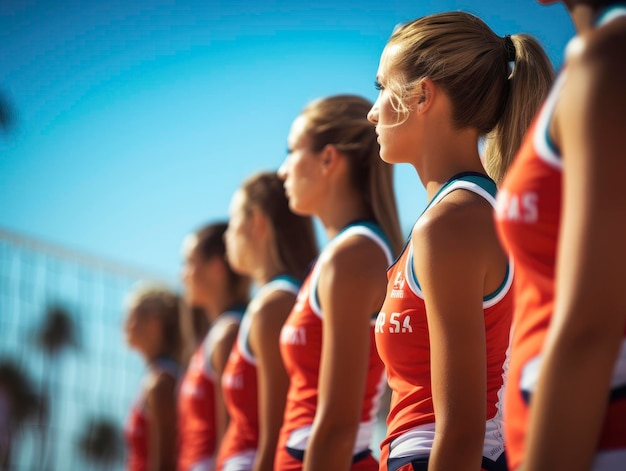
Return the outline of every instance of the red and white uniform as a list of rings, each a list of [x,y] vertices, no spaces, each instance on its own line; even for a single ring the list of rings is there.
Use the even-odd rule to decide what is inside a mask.
[[[505,429],[507,440],[507,452],[510,468],[515,470],[523,461],[527,427],[529,418],[528,401],[535,390],[541,363],[541,352],[555,306],[555,272],[557,248],[561,217],[562,161],[558,151],[550,140],[548,132],[550,120],[567,76],[567,69],[560,75],[537,118],[505,179],[498,198],[497,217],[501,238],[515,261],[517,271],[515,284],[516,298],[508,384],[505,399]],[[614,372],[611,397],[594,465],[593,471],[626,470],[626,330]],[[610,8],[603,17],[608,20],[617,16],[626,16],[626,7]]]
[[[431,389],[431,365],[428,323],[424,296],[415,275],[413,265],[413,246],[410,240],[401,255],[388,272],[388,283],[387,294],[376,324],[376,345],[387,370],[388,381],[392,391],[390,410],[387,420],[387,435],[381,445],[381,470],[410,469],[402,467],[413,461],[426,463],[430,455],[435,435],[436,426]],[[498,290],[482,300],[485,323],[487,382],[486,432],[483,451],[483,469],[505,469],[504,444],[502,432],[502,418],[500,398],[504,388],[507,354],[512,314],[512,265]],[[443,186],[424,211],[437,204],[451,192],[461,190],[475,192],[495,206],[495,184],[486,176],[475,173],[465,173],[457,176]],[[450,295],[454,297],[454,286],[450,286]]]
[[[312,429],[317,403],[319,371],[322,347],[323,313],[317,298],[317,287],[320,274],[319,265],[317,263],[305,280],[299,294],[295,305],[281,331],[280,345],[282,357],[290,377],[290,383],[283,425],[281,429],[275,461],[275,471],[294,471],[302,469],[302,461]],[[369,446],[372,438],[379,402],[384,386],[384,368],[376,351],[374,340],[374,320],[372,320],[370,354],[365,394],[362,406],[361,421],[354,446],[352,470],[369,469],[377,469],[377,464],[369,452]],[[346,227],[329,243],[325,250],[351,237],[364,236],[376,242],[384,253],[390,264],[393,258],[389,243],[377,225],[366,222],[358,222]]]
[[[216,442],[215,403],[215,388],[220,386],[216,384],[216,374],[211,364],[211,360],[216,344],[216,334],[221,333],[223,324],[240,322],[243,313],[243,309],[228,311],[220,315],[210,329],[205,339],[192,356],[180,389],[178,405],[179,449],[178,466],[178,471],[213,471],[215,462]]]
[[[131,408],[127,421],[125,429],[125,438],[127,446],[127,458],[126,469],[129,471],[144,471],[148,470],[149,445],[148,416],[146,409],[147,394],[150,384],[154,381],[155,377],[161,374],[169,374],[178,381],[180,374],[180,369],[177,363],[173,359],[167,358],[159,358],[154,363],[149,366],[149,370],[143,379],[141,388],[138,396]]]
[[[257,390],[257,362],[249,346],[250,325],[252,320],[250,314],[246,313],[243,318],[239,329],[237,341],[234,345],[222,376],[222,387],[226,404],[230,418],[229,426],[221,443],[217,459],[217,471],[248,471],[252,469],[256,455],[259,436],[258,403]],[[263,286],[255,297],[266,296],[275,291],[284,291],[297,296],[300,284],[295,279],[285,276],[280,276]]]

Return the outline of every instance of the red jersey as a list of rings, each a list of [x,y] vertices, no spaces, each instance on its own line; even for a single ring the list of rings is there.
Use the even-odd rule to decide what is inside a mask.
[[[549,138],[549,123],[567,74],[565,70],[559,77],[539,114],[527,134],[526,139],[504,181],[498,199],[496,215],[501,238],[516,264],[516,298],[509,378],[505,399],[505,429],[507,440],[507,453],[510,466],[513,470],[522,463],[529,415],[528,402],[536,387],[541,361],[541,352],[555,305],[555,271],[561,215],[562,166],[561,155]],[[612,394],[593,470],[621,470],[626,468],[626,333],[614,372]],[[607,19],[626,14],[626,7],[609,9]]]
[[[205,339],[192,356],[180,389],[178,405],[179,448],[178,471],[213,471],[216,447],[215,399],[216,375],[211,364],[211,360],[216,342],[216,333],[220,333],[221,327],[225,324],[234,322],[239,324],[242,314],[242,310],[233,310],[222,313],[211,327]]]
[[[229,424],[218,453],[216,470],[221,471],[240,471],[251,470],[255,459],[259,436],[256,360],[249,346],[249,338],[251,322],[250,312],[244,315],[241,323],[236,344],[234,345],[222,376],[222,387],[226,404],[230,418]],[[295,279],[285,276],[280,276],[263,286],[259,291],[256,297],[265,296],[274,291],[285,291],[297,295],[300,284]]]
[[[126,469],[129,471],[144,471],[148,470],[149,445],[148,426],[148,415],[146,409],[146,405],[148,389],[156,376],[163,373],[168,374],[178,380],[180,373],[179,365],[173,360],[168,358],[159,358],[149,368],[148,372],[142,381],[142,385],[138,396],[131,408],[125,429],[125,437],[127,445],[127,460]]]
[[[290,378],[290,382],[283,425],[281,429],[275,462],[275,471],[298,470],[302,468],[302,461],[312,429],[317,403],[319,369],[322,347],[323,313],[317,298],[317,286],[320,274],[319,266],[317,263],[305,280],[299,293],[295,305],[281,331],[280,344],[282,357]],[[370,354],[365,394],[362,406],[361,421],[354,446],[354,461],[353,470],[364,466],[358,464],[359,458],[369,456],[369,447],[372,437],[380,398],[384,385],[384,368],[375,348],[372,321]],[[393,258],[390,246],[379,227],[372,223],[361,222],[346,226],[328,245],[326,250],[350,237],[365,236],[376,242],[384,253],[390,264]],[[378,468],[373,459],[369,457],[374,469]]]
[[[410,240],[399,258],[388,271],[388,286],[385,300],[376,322],[376,345],[387,370],[388,381],[392,392],[390,410],[387,420],[387,435],[380,446],[384,449],[383,457],[389,456],[389,463],[381,461],[381,469],[386,469],[389,464],[400,466],[415,460],[426,460],[430,454],[435,434],[436,419],[434,414],[431,387],[431,366],[428,324],[424,297],[414,271],[412,242]],[[506,276],[498,290],[482,300],[485,323],[487,383],[486,432],[483,451],[484,459],[505,465],[501,407],[500,398],[504,387],[512,311],[512,266],[508,268]],[[461,189],[478,194],[495,206],[496,184],[486,176],[476,173],[465,173],[455,177],[443,186],[424,211],[437,204],[451,192]]]

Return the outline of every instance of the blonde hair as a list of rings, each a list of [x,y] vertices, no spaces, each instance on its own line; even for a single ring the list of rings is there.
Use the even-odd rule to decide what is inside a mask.
[[[260,172],[248,178],[241,187],[246,197],[246,208],[256,207],[267,217],[271,227],[273,236],[272,252],[276,262],[280,265],[285,272],[300,280],[304,278],[317,253],[317,247],[313,224],[311,218],[294,214],[289,207],[289,202],[286,196],[282,181],[276,172]]]
[[[528,127],[550,88],[554,77],[554,72],[548,57],[535,39],[527,34],[499,37],[479,18],[466,12],[448,12],[421,17],[395,29],[387,45],[398,45],[398,53],[390,67],[394,71],[385,87],[392,93],[395,110],[406,119],[409,112],[408,100],[415,97],[419,81],[427,77],[444,89],[452,102],[454,123],[458,128],[473,127],[486,137],[485,168],[497,184],[501,181],[521,143]],[[514,62],[512,73],[508,62]]]
[[[395,197],[393,178],[393,166],[381,160],[379,154],[380,150],[374,125],[367,120],[367,115],[372,106],[371,102],[359,96],[351,95],[336,95],[315,100],[305,107],[301,115],[307,118],[305,131],[310,138],[313,152],[320,152],[326,145],[330,144],[347,157],[350,167],[350,182],[360,191],[371,210],[376,220],[389,240],[395,253],[399,253],[403,244]]]
[[[159,284],[144,282],[139,282],[131,292],[127,295],[126,302],[127,310],[136,309],[137,311],[154,314],[161,320],[163,340],[162,353],[170,356],[180,363],[183,344],[180,327],[181,297],[167,287]]]

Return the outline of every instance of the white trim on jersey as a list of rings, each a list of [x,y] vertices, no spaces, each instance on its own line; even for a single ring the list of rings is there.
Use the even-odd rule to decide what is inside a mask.
[[[412,457],[416,459],[430,456],[432,449],[436,433],[436,427],[435,423],[430,423],[421,425],[407,431],[393,440],[390,445],[389,458],[391,459]],[[483,445],[483,456],[495,461],[504,453],[504,441],[502,431],[502,424],[500,416],[486,421],[486,426],[485,439]]]
[[[555,151],[552,146],[548,141],[548,135],[550,121],[553,115],[560,93],[565,81],[565,72],[561,72],[554,84],[538,115],[536,124],[532,138],[534,148],[536,153],[541,159],[552,167],[557,169],[562,170],[562,161],[559,155]]]
[[[223,464],[221,471],[247,471],[252,470],[257,453],[257,449],[250,449],[238,453],[228,458]]]
[[[527,361],[521,373],[519,386],[522,391],[533,394],[536,389],[543,356],[538,355]],[[623,338],[621,345],[620,350],[615,363],[611,383],[611,390],[626,386],[626,338]]]
[[[381,249],[386,257],[388,266],[393,263],[393,254],[390,248],[384,239],[372,229],[364,225],[356,224],[346,228],[330,241],[328,246],[322,253],[311,274],[311,280],[309,286],[309,303],[312,310],[319,319],[323,317],[321,309],[317,297],[317,288],[321,272],[321,261],[323,257],[323,252],[330,247],[338,244],[350,237],[357,235],[365,236],[376,243]]]
[[[484,198],[495,210],[496,204],[496,199],[486,190],[476,183],[465,180],[456,180],[437,195],[429,205],[425,212],[430,208],[437,204],[446,196],[455,190],[462,189],[472,192]],[[503,299],[511,288],[514,276],[514,265],[513,261],[510,257],[507,277],[500,286],[495,296],[483,301],[482,306],[484,310],[495,305]],[[424,299],[423,293],[416,279],[413,266],[414,254],[412,242],[409,242],[408,253],[405,268],[405,278],[408,282],[409,288],[417,297]]]
[[[249,337],[252,320],[249,312],[246,312],[242,318],[237,337],[237,346],[242,356],[247,362],[256,367],[257,365],[257,361],[249,347]],[[279,278],[269,282],[260,288],[255,297],[264,296],[276,291],[283,291],[297,296],[299,289],[298,284],[287,279]]]
[[[225,326],[230,323],[235,323],[239,324],[241,320],[241,314],[236,311],[226,311],[219,316],[211,327],[202,344],[202,348],[203,372],[206,377],[212,381],[216,381],[217,377],[212,365],[212,356],[215,350],[216,344],[216,336],[222,335],[222,331]]]

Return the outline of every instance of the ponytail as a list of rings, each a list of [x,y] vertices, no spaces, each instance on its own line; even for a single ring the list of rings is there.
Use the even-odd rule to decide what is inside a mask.
[[[515,57],[512,73],[509,78],[509,89],[505,105],[498,121],[492,131],[487,134],[484,163],[487,171],[490,176],[496,183],[500,183],[513,160],[534,117],[550,88],[554,77],[554,72],[551,64],[538,42],[531,36],[524,34],[517,34],[509,38],[514,47]]]

